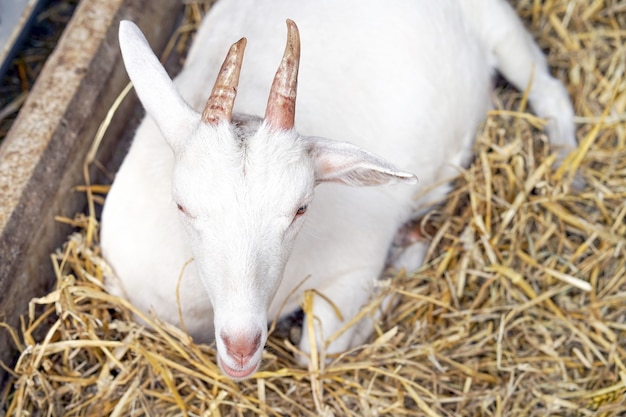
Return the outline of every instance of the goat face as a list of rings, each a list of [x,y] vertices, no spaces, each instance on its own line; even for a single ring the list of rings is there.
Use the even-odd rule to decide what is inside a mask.
[[[225,123],[215,127],[201,123],[195,134],[188,138],[185,147],[177,152],[173,175],[173,203],[184,227],[198,273],[213,305],[215,333],[221,366],[228,375],[235,378],[248,376],[258,365],[267,332],[267,309],[280,283],[284,267],[297,233],[303,223],[307,207],[311,201],[315,184],[314,169],[305,147],[306,141],[293,131],[271,132],[269,126],[259,120],[248,118],[240,121],[236,114],[231,125]],[[245,134],[254,129],[253,135]]]
[[[219,363],[223,371],[233,379],[244,379],[258,368],[267,333],[267,310],[280,284],[284,268],[312,198],[315,185],[324,181],[334,181],[356,186],[385,184],[400,181],[415,183],[415,175],[399,170],[389,163],[349,143],[320,138],[300,136],[294,129],[295,102],[300,43],[296,24],[288,20],[288,40],[284,55],[270,90],[265,116],[233,115],[232,112],[246,40],[242,39],[231,47],[202,114],[197,113],[185,103],[151,50],[138,28],[130,22],[121,22],[120,43],[127,71],[147,112],[156,122],[173,151],[175,160],[172,177],[172,211],[177,210],[201,281],[213,305],[215,332]]]

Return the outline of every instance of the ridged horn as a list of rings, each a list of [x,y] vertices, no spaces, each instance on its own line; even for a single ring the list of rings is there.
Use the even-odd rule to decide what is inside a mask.
[[[297,91],[297,80],[300,56],[300,40],[298,28],[294,21],[289,19],[286,21],[288,29],[287,42],[283,57],[274,79],[270,92],[266,109],[265,119],[272,128],[284,130],[289,130],[294,127],[295,109],[295,103]]]
[[[203,111],[202,116],[203,121],[214,126],[221,121],[231,122],[232,118],[232,111],[237,91],[244,52],[246,44],[246,38],[243,38],[231,46],[220,70],[210,96]]]

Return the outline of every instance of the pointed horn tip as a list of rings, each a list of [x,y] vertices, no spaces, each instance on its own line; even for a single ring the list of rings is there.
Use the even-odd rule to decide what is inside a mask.
[[[285,53],[290,56],[295,57],[296,60],[299,60],[300,54],[300,39],[299,30],[295,22],[290,19],[286,20],[288,30],[287,37],[287,42],[286,49]],[[287,53],[287,49],[291,52]]]
[[[236,50],[241,49],[245,49],[245,48],[247,44],[247,39],[246,37],[242,37],[242,38],[230,47]]]
[[[299,37],[299,30],[297,25],[294,21],[290,19],[286,19],[286,22],[288,30],[288,35],[289,37],[294,36]]]

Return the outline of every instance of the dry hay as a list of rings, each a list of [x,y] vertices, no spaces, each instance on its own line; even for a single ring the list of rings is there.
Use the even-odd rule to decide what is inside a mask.
[[[145,329],[131,321],[133,306],[101,290],[103,264],[98,255],[93,217],[80,215],[72,222],[81,228],[52,259],[58,271],[57,290],[31,303],[32,313],[15,339],[23,353],[12,372],[14,378],[4,392],[8,415],[60,415],[311,416],[441,415],[446,416],[617,416],[626,414],[626,153],[626,47],[626,4],[618,1],[520,1],[515,5],[545,49],[556,74],[567,82],[577,108],[580,147],[555,172],[538,119],[526,112],[524,96],[505,87],[477,139],[475,162],[461,174],[451,195],[420,222],[421,230],[433,240],[425,267],[411,274],[381,281],[398,297],[398,305],[385,316],[370,344],[358,348],[326,365],[315,360],[308,371],[293,364],[291,343],[273,334],[264,353],[262,369],[251,380],[236,384],[220,376],[211,346],[196,346],[178,329],[152,321]],[[35,340],[32,331],[49,322],[52,326],[43,339]],[[91,187],[89,195],[101,193],[101,187]],[[44,313],[34,314],[36,305]]]

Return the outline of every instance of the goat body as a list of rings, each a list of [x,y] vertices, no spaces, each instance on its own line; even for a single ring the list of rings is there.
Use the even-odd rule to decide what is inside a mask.
[[[544,57],[509,5],[501,0],[424,1],[303,0],[219,0],[202,23],[181,74],[172,83],[135,25],[122,21],[119,39],[127,71],[149,116],[142,123],[107,198],[102,218],[101,247],[115,274],[106,278],[111,292],[127,296],[137,307],[171,323],[179,324],[176,288],[181,275],[180,302],[185,328],[198,341],[216,340],[218,361],[225,374],[235,379],[247,378],[258,368],[267,333],[267,321],[298,309],[303,291],[314,288],[329,299],[317,298],[312,309],[319,325],[316,336],[304,332],[300,347],[306,353],[313,337],[321,344],[352,318],[367,300],[385,263],[387,252],[399,227],[414,215],[416,208],[444,195],[450,186],[443,185],[424,195],[423,190],[453,176],[470,157],[475,131],[489,109],[493,74],[497,69],[520,90],[531,84],[528,97],[536,113],[548,120],[548,134],[553,144],[575,147],[573,112],[565,87],[549,74]],[[326,352],[339,352],[361,343],[373,328],[369,318],[332,339]],[[290,67],[291,73],[276,72],[285,40],[284,22],[288,17],[297,23],[303,39],[298,81],[297,111],[294,123],[295,87],[280,86],[298,75],[295,24],[289,22],[289,41],[281,66]],[[397,266],[412,268],[419,266],[427,249],[425,243],[416,243]],[[225,51],[242,35],[250,39],[241,65],[245,40],[234,45],[219,73]]]

